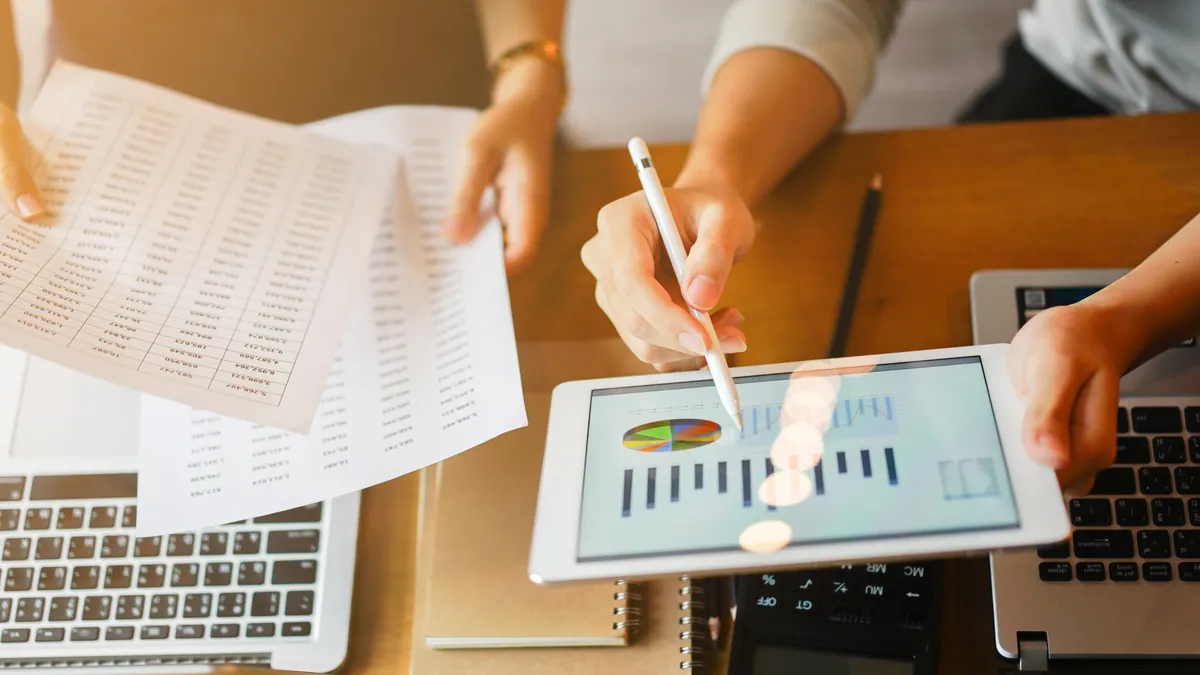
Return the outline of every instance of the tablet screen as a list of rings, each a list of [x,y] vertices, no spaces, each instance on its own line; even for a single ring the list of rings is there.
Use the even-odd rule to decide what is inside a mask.
[[[711,380],[593,391],[590,406],[578,552],[579,562],[742,549],[766,553],[785,546],[1018,527],[1019,520],[980,357],[969,357],[737,378],[744,424],[739,432],[723,409]]]

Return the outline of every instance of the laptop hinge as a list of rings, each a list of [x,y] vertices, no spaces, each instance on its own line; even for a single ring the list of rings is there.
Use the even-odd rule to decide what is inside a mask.
[[[1018,670],[1022,673],[1046,673],[1049,668],[1048,648],[1047,637],[1045,633],[1018,633],[1018,653],[1019,663]]]

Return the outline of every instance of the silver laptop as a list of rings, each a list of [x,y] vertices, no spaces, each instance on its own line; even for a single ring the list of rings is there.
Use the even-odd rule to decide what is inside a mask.
[[[1168,657],[1200,657],[1200,640],[1194,628],[1200,617],[1200,350],[1193,339],[1158,356],[1123,378],[1118,416],[1118,463],[1099,475],[1091,495],[1069,502],[1074,531],[1069,541],[1039,550],[995,553],[991,557],[996,647],[1005,657],[1020,658],[1023,668],[1038,669],[1049,659]],[[973,339],[978,344],[1010,341],[1022,324],[1046,308],[1074,303],[1120,278],[1128,269],[1012,270],[976,272],[970,290]]]
[[[146,539],[135,538],[138,429],[138,394],[0,346],[0,620],[0,668],[112,672],[153,665],[153,673],[200,672],[222,663],[264,664],[279,670],[328,672],[343,662],[347,646],[359,503],[358,494],[207,530]]]

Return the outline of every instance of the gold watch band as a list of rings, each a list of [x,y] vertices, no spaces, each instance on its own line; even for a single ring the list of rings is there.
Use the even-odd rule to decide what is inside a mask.
[[[494,83],[521,58],[530,57],[541,59],[553,65],[558,69],[562,79],[564,101],[568,90],[565,65],[560,44],[551,40],[534,40],[516,45],[503,53],[490,68]]]

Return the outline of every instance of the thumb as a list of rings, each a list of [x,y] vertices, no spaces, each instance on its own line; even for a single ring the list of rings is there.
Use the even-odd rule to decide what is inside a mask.
[[[453,243],[465,243],[470,241],[482,227],[480,209],[483,193],[492,182],[499,167],[499,157],[490,144],[486,143],[469,142],[466,147],[455,190],[443,227],[444,236]]]
[[[1076,361],[1064,355],[1047,351],[1031,353],[1026,365],[1026,388],[1028,395],[1024,423],[1023,440],[1027,450],[1034,459],[1055,469],[1061,469],[1069,463],[1071,456],[1071,420],[1076,400],[1086,379],[1086,374]]]
[[[14,113],[5,106],[0,105],[0,198],[10,210],[26,220],[40,215],[45,211],[41,193],[25,168],[22,149],[23,137],[19,121]]]
[[[702,311],[710,311],[716,306],[723,292],[736,257],[737,247],[733,239],[734,229],[729,221],[727,210],[717,205],[710,205],[701,210],[698,216],[696,240],[689,251],[683,277],[682,291],[687,302],[693,307]]]

